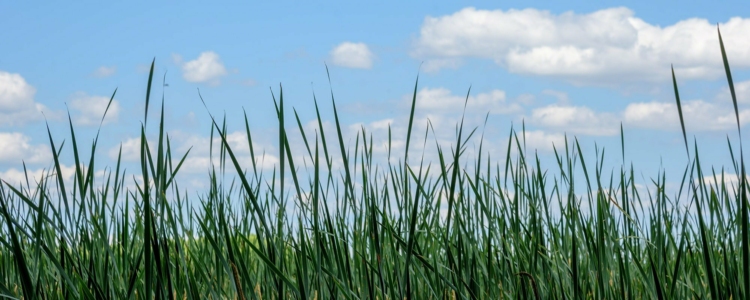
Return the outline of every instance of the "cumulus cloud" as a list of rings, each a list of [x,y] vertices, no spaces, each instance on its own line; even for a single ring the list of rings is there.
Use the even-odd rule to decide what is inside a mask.
[[[208,156],[189,155],[186,159],[179,173],[188,174],[196,174],[205,173],[211,170],[212,166],[218,167],[220,164],[220,158],[216,156],[212,158]],[[258,169],[265,171],[273,169],[274,167],[278,167],[280,161],[277,156],[266,153],[258,153],[255,157],[255,162]],[[241,167],[252,171],[252,161],[250,155],[244,155],[236,157]],[[230,161],[226,166],[231,170],[235,170]]]
[[[25,171],[14,168],[13,168],[0,172],[0,180],[2,180],[13,186],[17,186],[21,185],[25,186],[26,178],[26,173],[28,175],[30,184],[36,183],[41,180],[41,179],[47,171],[42,169],[32,170],[27,170],[27,173],[23,172]]]
[[[712,176],[704,176],[703,179],[704,184],[714,187],[721,187],[724,183],[730,190],[735,189],[739,187],[740,181],[739,182],[740,177],[736,174],[732,173],[723,172],[721,173],[717,173],[716,177]],[[746,175],[745,180],[750,180],[750,175]],[[695,183],[698,185],[697,178]]]
[[[595,135],[613,135],[618,133],[619,118],[616,114],[597,112],[585,106],[577,106],[553,104],[533,109],[530,121],[535,124],[554,129],[558,131],[562,131],[574,134]]]
[[[518,103],[507,101],[507,97],[505,91],[499,90],[492,90],[486,93],[480,93],[468,96],[468,103],[465,95],[455,95],[448,89],[442,88],[422,88],[417,94],[416,105],[416,109],[421,112],[447,112],[454,113],[461,112],[466,104],[467,111],[472,112],[478,112],[484,114],[488,112],[495,114],[503,114],[518,113],[524,110]],[[408,95],[403,98],[403,104],[411,105],[412,95]]]
[[[116,161],[121,150],[121,157],[122,161],[129,162],[136,162],[140,161],[141,138],[129,138],[122,142],[121,144],[111,148],[108,152],[108,156],[114,161]],[[154,145],[150,140],[148,145]],[[153,148],[153,146],[150,147]]]
[[[343,42],[337,46],[329,53],[333,64],[340,66],[349,68],[370,69],[373,63],[373,54],[367,45],[363,43]]]
[[[0,162],[11,163],[19,163],[22,161],[32,164],[46,163],[50,162],[52,157],[49,146],[41,144],[39,145],[33,145],[30,138],[22,133],[16,132],[0,132]]]
[[[0,179],[14,186],[23,185],[25,186],[26,180],[26,175],[23,170],[20,170],[15,168],[11,168],[0,172]],[[55,176],[56,172],[54,169],[34,169],[32,170],[27,170],[28,178],[29,182],[33,187],[35,183],[41,181],[42,177]],[[63,179],[66,186],[70,186],[72,184],[72,180],[75,173],[75,166],[73,165],[68,166],[61,163],[60,167]]]
[[[106,110],[107,113],[102,124],[105,124],[117,121],[121,109],[118,101],[113,99],[111,104],[109,104],[110,98],[111,97],[97,96],[91,96],[84,93],[77,93],[71,102],[71,108],[77,112],[74,121],[78,124],[86,126],[97,125],[101,122],[103,116]],[[109,105],[109,109],[107,110],[107,105]]]
[[[586,106],[576,106],[567,104],[567,98],[562,98],[559,103],[536,108],[532,110],[530,120],[532,124],[541,126],[556,131],[587,135],[615,135],[619,133],[619,125],[621,121],[626,127],[662,130],[680,131],[680,124],[678,110],[675,102],[662,102],[658,101],[629,103],[621,112],[604,112],[596,111]],[[715,101],[695,100],[682,101],[681,105],[686,131],[712,131],[731,130],[737,127],[737,120],[730,100],[720,97],[725,94],[723,92],[718,94]],[[739,108],[740,126],[750,123],[750,109]]]
[[[224,76],[227,74],[227,70],[223,64],[218,54],[212,51],[207,51],[200,54],[199,57],[194,60],[182,62],[182,58],[178,55],[174,55],[174,60],[182,69],[184,79],[189,82],[202,83],[207,83],[211,85],[217,85],[220,83],[219,78]]]
[[[680,130],[678,110],[675,103],[654,101],[630,103],[623,111],[614,113],[596,111],[586,106],[580,106],[553,104],[533,109],[530,118],[529,123],[559,132],[565,132],[573,134],[601,136],[614,135],[618,134],[620,121],[627,127],[661,130]],[[737,127],[736,118],[732,105],[728,104],[699,100],[682,101],[682,109],[686,130],[691,131],[709,131],[730,130]],[[740,109],[739,115],[742,127],[750,122],[750,109]]]
[[[548,133],[541,130],[533,130],[531,131],[525,131],[525,137],[526,147],[530,150],[535,149],[549,152],[553,151],[553,146],[559,149],[565,144],[565,135],[560,133]]]
[[[111,76],[115,74],[118,67],[114,66],[109,67],[107,66],[102,66],[98,68],[92,73],[92,76],[99,78],[103,78]]]
[[[750,104],[750,80],[746,80],[748,81],[734,82],[735,92],[738,103],[746,104]],[[728,87],[725,87],[723,91],[718,94],[715,100],[718,102],[724,102],[728,103],[732,101],[731,95]]]
[[[511,10],[482,10],[469,7],[450,15],[425,18],[411,54],[420,59],[443,61],[447,59],[477,58],[490,60],[513,73],[561,77],[578,84],[614,84],[630,81],[652,81],[669,80],[669,67],[672,62],[678,74],[687,79],[702,78],[713,78],[722,74],[722,68],[716,26],[703,19],[696,18],[683,20],[665,27],[648,23],[637,17],[630,9],[623,7],[605,9],[586,14],[567,12],[558,15],[537,9]],[[732,67],[750,67],[750,41],[743,36],[750,31],[750,19],[735,17],[720,25]]]
[[[43,118],[42,112],[47,108],[43,105],[35,102],[34,97],[36,90],[34,87],[27,83],[25,79],[19,74],[0,71],[0,125],[20,125],[32,121],[38,120]]]
[[[190,152],[180,172],[187,174],[193,174],[204,173],[210,170],[211,166],[219,166],[220,162],[218,152],[222,143],[221,138],[216,136],[211,140],[209,136],[205,136],[194,134],[179,132],[174,135],[176,141],[179,145],[176,152],[181,155],[190,149]],[[251,169],[253,164],[248,145],[248,139],[244,131],[236,131],[227,134],[226,137],[227,142],[238,160],[239,164],[244,168]],[[273,146],[267,145],[259,144],[254,141],[253,145],[255,153],[255,163],[260,170],[269,170],[278,166],[279,161],[278,157],[268,153],[277,153]],[[213,144],[213,157],[210,156],[210,144]],[[234,167],[229,166],[232,171]]]
[[[220,165],[218,152],[222,143],[220,137],[214,136],[213,141],[213,159],[210,155],[211,138],[207,136],[179,131],[171,131],[170,136],[173,147],[173,160],[181,159],[184,154],[190,151],[179,173],[188,174],[193,174],[207,172],[211,167]],[[122,161],[129,162],[140,162],[141,141],[139,137],[125,139],[122,143],[109,149],[108,154],[111,160],[116,160],[122,150]],[[247,137],[244,131],[236,131],[226,135],[226,139],[241,165],[247,168],[251,168],[252,162],[249,150]],[[270,169],[280,162],[278,157],[268,154],[275,150],[269,146],[254,143],[255,159],[257,166],[264,170]],[[148,140],[152,152],[156,150],[156,140]]]
[[[687,130],[699,131],[722,130],[731,129],[737,126],[735,113],[731,105],[712,102],[708,102],[701,100],[690,100],[681,103],[683,116],[685,124]],[[675,103],[653,102],[630,103],[626,108],[623,114],[624,122],[630,126],[654,129],[666,128],[676,130],[680,130],[678,110]],[[750,120],[750,109],[739,110],[741,125],[747,124]]]

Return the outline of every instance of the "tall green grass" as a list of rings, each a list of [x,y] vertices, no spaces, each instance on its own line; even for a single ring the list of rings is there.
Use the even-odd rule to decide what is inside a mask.
[[[257,168],[248,118],[244,123],[253,166],[240,165],[236,151],[227,143],[227,124],[213,118],[211,133],[222,141],[217,152],[222,162],[208,174],[205,194],[188,196],[174,179],[190,153],[174,153],[164,124],[164,101],[162,97],[156,144],[145,139],[153,76],[152,62],[141,134],[140,181],[134,181],[135,188],[127,189],[128,174],[121,168],[120,155],[114,170],[107,167],[103,183],[94,177],[97,136],[90,145],[90,158],[82,157],[71,120],[69,141],[76,166],[72,184],[63,179],[60,160],[62,147],[48,134],[55,165],[37,182],[0,185],[0,296],[13,299],[452,299],[744,299],[750,297],[747,185],[741,140],[737,159],[732,144],[727,140],[738,184],[725,180],[726,173],[702,168],[697,145],[691,148],[685,131],[676,77],[673,72],[674,91],[688,158],[677,195],[666,195],[666,174],[660,172],[649,184],[648,193],[636,187],[634,167],[623,164],[618,173],[606,174],[603,168],[604,149],[597,149],[595,157],[585,157],[576,138],[554,148],[557,168],[544,170],[538,156],[527,155],[523,135],[511,129],[502,165],[493,152],[483,156],[481,139],[477,157],[469,161],[464,154],[475,131],[458,124],[455,143],[449,149],[435,143],[438,159],[434,164],[408,157],[410,144],[429,141],[413,129],[418,84],[415,82],[403,159],[391,160],[390,132],[387,164],[374,164],[372,138],[363,128],[357,135],[353,149],[345,144],[332,92],[331,96],[336,132],[325,132],[316,98],[317,131],[306,132],[295,110],[294,117],[305,148],[290,148],[283,91],[273,96],[278,123],[278,164],[270,176]],[[720,39],[722,55],[740,132],[739,113],[727,57]],[[303,155],[312,162],[305,172],[293,157]],[[221,179],[226,171],[238,175],[230,182]],[[688,207],[677,205],[679,199],[689,199]],[[713,183],[702,180],[711,174]]]

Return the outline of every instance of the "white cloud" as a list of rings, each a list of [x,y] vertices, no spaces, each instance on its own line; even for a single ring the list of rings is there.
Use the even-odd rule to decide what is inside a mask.
[[[13,74],[5,72],[0,72],[0,111],[6,112],[9,111],[17,111],[34,104],[33,98],[36,92],[35,88],[27,83],[23,77],[18,74]]]
[[[746,80],[748,81],[734,82],[735,92],[738,103],[746,104],[750,103],[750,80]],[[732,100],[730,91],[728,87],[729,86],[725,86],[722,92],[718,93],[718,94],[715,100],[718,102],[731,103]]]
[[[21,170],[15,168],[11,168],[4,171],[0,172],[0,179],[5,181],[10,184],[16,186],[20,184],[26,186],[26,174]],[[33,170],[27,170],[29,182],[33,189],[35,187],[35,183],[39,182],[43,176],[56,176],[55,170],[43,169],[35,169]],[[75,165],[68,166],[61,164],[60,167],[63,179],[66,186],[71,186],[73,176],[75,173]],[[57,180],[53,178],[52,180]]]
[[[563,146],[565,142],[565,138],[564,134],[558,133],[547,133],[543,131],[539,130],[534,130],[530,131],[525,131],[525,138],[527,150],[531,150],[536,149],[542,151],[546,151],[550,152],[553,151],[553,145],[559,149]],[[523,142],[522,140],[519,141]]]
[[[183,77],[186,81],[200,83],[207,83],[213,85],[217,85],[220,83],[219,78],[227,74],[227,70],[220,59],[219,55],[212,51],[207,51],[200,54],[199,57],[193,60],[182,63],[182,58],[178,55],[174,55],[174,59],[176,63],[180,64],[183,72]]]
[[[604,9],[587,14],[567,12],[558,15],[534,9],[514,10],[481,10],[469,7],[450,15],[425,18],[411,55],[421,59],[436,60],[472,58],[489,59],[514,73],[563,77],[575,83],[584,84],[614,84],[630,81],[652,81],[669,80],[669,65],[674,63],[677,74],[684,79],[701,78],[712,78],[723,74],[716,27],[704,19],[687,19],[665,27],[648,23],[634,16],[634,12],[624,7]],[[750,31],[750,19],[734,18],[720,25],[729,59],[733,67],[750,67],[750,40],[745,38],[745,33]]]
[[[630,127],[649,129],[677,131],[681,130],[678,110],[675,102],[637,102],[628,104],[624,110],[614,113],[597,111],[585,106],[576,106],[567,104],[568,98],[548,92],[542,92],[558,97],[560,103],[536,108],[532,110],[530,120],[532,124],[539,125],[557,131],[564,131],[575,134],[594,135],[615,135],[619,133],[619,123],[622,122],[625,126]],[[708,131],[731,130],[737,127],[737,121],[731,101],[723,96],[728,96],[728,92],[721,91],[716,97],[715,101],[694,100],[682,101],[682,112],[685,125],[687,131]],[[739,114],[741,127],[750,122],[750,109],[744,109],[740,108]],[[745,88],[742,82],[738,91]]]
[[[740,177],[737,174],[725,172],[726,173],[717,173],[715,178],[713,175],[709,176],[704,176],[703,179],[704,184],[714,187],[721,187],[722,184],[725,184],[729,189],[734,188],[734,189],[738,188],[740,183],[739,180]],[[750,180],[750,175],[746,175],[746,180]],[[696,185],[698,183],[696,179],[695,181]]]
[[[348,126],[350,133],[358,134],[363,127],[367,130],[368,133],[371,133],[375,131],[382,132],[387,132],[388,128],[392,126],[395,121],[391,117],[387,119],[383,119],[374,121],[367,124],[360,122],[351,124]],[[312,130],[317,131],[317,127],[313,127]],[[316,122],[314,126],[318,126]]]
[[[394,119],[388,118],[390,119],[385,119],[372,122],[369,124],[368,128],[370,128],[373,130],[381,130],[386,131],[391,125],[394,121]]]
[[[179,143],[177,150],[179,153],[187,151],[192,146],[191,155],[208,155],[210,151],[211,140],[209,136],[205,136],[183,132],[172,132],[171,134],[175,140],[172,144]],[[247,137],[244,131],[236,131],[227,134],[226,136],[227,142],[235,154],[249,154],[249,149]],[[221,139],[215,132],[213,140],[213,144],[214,156],[217,152],[222,143]],[[260,146],[255,143],[254,144],[256,151]]]
[[[122,149],[122,155],[121,157],[122,161],[131,162],[136,162],[140,161],[140,156],[141,138],[130,138],[121,143],[121,144],[111,148],[108,153],[109,157],[114,161],[116,161],[120,152],[120,149]],[[149,146],[154,144],[149,141]]]
[[[362,43],[343,42],[337,46],[329,53],[333,64],[343,67],[365,69],[371,69],[373,62],[373,55],[366,44]]]
[[[21,170],[13,168],[7,170],[0,173],[0,179],[4,181],[13,186],[21,185],[25,186],[26,178],[26,174]],[[27,170],[29,183],[33,185],[35,183],[40,181],[43,176],[47,173],[48,170],[38,169],[36,170]]]
[[[30,144],[31,138],[19,132],[0,132],[0,162],[19,164],[23,161],[33,164],[46,163],[50,162],[52,157],[49,146],[43,145],[34,145]]]
[[[179,173],[195,174],[209,171],[212,162],[215,166],[219,166],[219,152],[222,141],[216,134],[213,139],[213,158],[210,157],[210,137],[176,130],[169,133],[173,147],[173,157],[175,165],[189,149],[190,151]],[[244,131],[236,131],[226,135],[227,141],[242,167],[247,168],[253,168],[249,150],[247,137]],[[259,145],[254,142],[255,160],[258,167],[265,170],[273,168],[279,161],[278,157],[267,153],[276,153],[274,148],[266,145]],[[122,144],[122,161],[129,162],[140,162],[141,141],[140,137],[126,139]],[[120,144],[109,149],[108,153],[109,159],[116,160],[120,151]],[[155,155],[157,144],[155,140],[148,140],[152,155]]]
[[[709,102],[701,100],[692,100],[681,103],[686,130],[697,131],[723,130],[735,128],[737,123],[735,114],[731,104],[723,105],[719,103]],[[626,108],[623,114],[624,122],[630,126],[655,129],[665,129],[680,130],[678,110],[675,103],[654,102],[630,103]],[[740,110],[740,120],[742,125],[747,124],[750,120],[750,109]]]
[[[36,90],[34,87],[27,83],[25,79],[19,74],[0,71],[0,125],[18,125],[43,118],[42,111],[47,108],[43,105],[35,102],[34,97]]]
[[[110,97],[98,96],[90,96],[84,93],[77,93],[71,103],[72,109],[78,112],[74,120],[77,124],[86,125],[84,126],[97,125],[100,123],[110,101]],[[117,121],[120,110],[120,106],[118,100],[112,100],[112,102],[107,113],[106,117],[103,122],[105,124]]]
[[[109,67],[107,66],[102,66],[98,68],[91,74],[95,77],[99,78],[103,78],[111,76],[115,74],[118,67],[114,66]]]
[[[220,160],[217,154],[211,160],[208,155],[204,156],[192,155],[192,152],[185,161],[179,172],[182,174],[199,174],[209,172],[212,166],[212,165],[218,168]],[[275,167],[277,168],[280,161],[277,156],[271,155],[267,153],[256,153],[255,161],[258,168],[265,171],[273,169]],[[251,158],[248,154],[236,157],[240,165],[243,169],[252,171],[252,163]],[[227,160],[227,169],[231,171],[235,169],[228,157]]]
[[[576,106],[554,104],[534,109],[531,116],[531,122],[535,124],[550,128],[554,128],[557,131],[565,131],[573,134],[596,135],[613,135],[618,133],[619,118],[616,114],[596,112],[585,106]]]
[[[181,156],[190,149],[189,158],[199,156],[208,156],[210,141],[209,137],[177,131],[171,131],[170,135],[175,155]],[[121,143],[122,151],[122,160],[129,162],[140,162],[141,137],[135,137],[127,139]],[[247,144],[247,138],[244,133],[237,131],[227,135],[227,140],[234,152],[243,154],[249,152]],[[116,160],[120,151],[120,144],[109,149],[108,155],[112,160]],[[218,151],[221,141],[219,137],[214,136],[214,151]],[[157,144],[155,140],[148,140],[149,146],[152,151],[156,151]]]
[[[467,111],[484,114],[488,112],[495,114],[503,114],[518,113],[524,110],[518,103],[511,103],[507,100],[506,93],[501,90],[494,90],[484,93],[469,95],[467,103],[466,95],[454,95],[449,89],[442,88],[422,88],[417,94],[416,105],[416,109],[421,112],[435,112],[460,113],[463,109],[465,103]],[[407,105],[411,105],[412,95],[408,95],[403,98],[403,104]]]
[[[206,136],[182,132],[177,132],[174,134],[175,142],[180,144],[176,148],[176,152],[181,156],[189,149],[191,149],[180,172],[186,174],[198,174],[208,172],[212,165],[218,167],[220,163],[219,151],[222,144],[222,139],[214,134],[213,140]],[[252,160],[249,149],[247,136],[244,131],[236,131],[227,134],[226,137],[227,142],[238,160],[241,167],[248,170],[252,169]],[[269,170],[277,166],[280,161],[278,157],[268,153],[278,153],[276,149],[269,145],[259,144],[254,141],[253,145],[255,153],[255,163],[260,170]],[[230,170],[235,170],[228,159],[226,167]],[[213,157],[210,156],[210,145],[213,144]]]

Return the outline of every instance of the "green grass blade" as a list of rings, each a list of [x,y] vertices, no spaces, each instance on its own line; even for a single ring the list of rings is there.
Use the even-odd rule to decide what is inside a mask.
[[[681,103],[678,90],[676,79],[673,65],[671,69],[672,75],[673,87],[675,95],[676,104],[678,111],[679,118],[683,136],[686,152],[688,156],[688,160],[690,156],[690,154],[689,153],[685,127],[684,122]]]
[[[741,221],[742,251],[743,281],[745,296],[750,295],[750,230],[748,226],[750,219],[748,215],[748,202],[747,195],[746,176],[742,146],[741,125],[739,115],[738,105],[730,68],[722,37],[717,25],[717,31],[719,40],[723,63],[731,95],[736,118],[738,134],[740,138],[740,163],[741,171],[739,183],[740,185],[739,196],[741,204]]]
[[[154,58],[150,67],[148,82],[147,87],[145,104],[144,113],[144,126],[146,126],[148,118],[148,111],[150,99],[151,90],[153,77],[155,62],[155,58]]]
[[[35,299],[34,289],[34,285],[31,278],[30,269],[25,257],[23,248],[12,221],[13,219],[8,210],[5,190],[1,184],[0,186],[0,212],[5,219],[12,246],[13,259],[18,272],[19,272],[18,276],[20,277],[24,298],[29,299]]]

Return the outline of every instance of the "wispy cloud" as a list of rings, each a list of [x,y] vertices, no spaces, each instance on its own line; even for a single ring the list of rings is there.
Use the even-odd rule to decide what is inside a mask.
[[[244,86],[250,87],[255,86],[258,84],[257,81],[251,78],[247,79],[245,79],[240,81],[240,84]]]
[[[117,70],[117,66],[102,66],[98,68],[91,74],[91,75],[98,78],[102,78],[109,77],[115,74]]]

